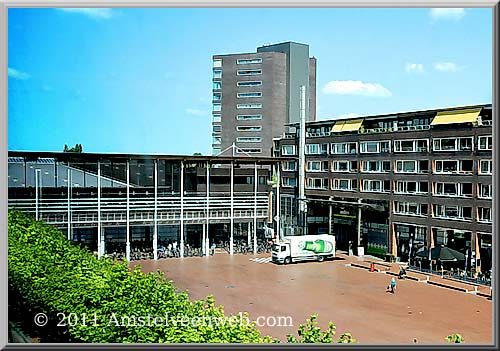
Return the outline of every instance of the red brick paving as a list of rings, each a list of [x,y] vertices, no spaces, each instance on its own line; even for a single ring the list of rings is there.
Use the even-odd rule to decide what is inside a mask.
[[[367,270],[346,266],[349,261],[357,258],[338,255],[347,259],[322,262],[305,262],[283,266],[270,263],[261,264],[248,260],[256,256],[218,254],[211,257],[140,261],[144,272],[163,270],[181,291],[187,289],[191,298],[198,299],[213,293],[217,304],[222,304],[229,313],[248,311],[253,319],[259,316],[292,316],[295,327],[261,327],[263,333],[285,340],[287,334],[296,332],[298,325],[302,323],[312,314],[317,314],[320,325],[325,329],[329,320],[337,326],[337,335],[350,331],[360,344],[412,344],[415,338],[419,344],[431,344],[446,343],[444,338],[451,333],[461,333],[467,344],[492,344],[492,304],[490,300],[474,295],[409,280],[398,280],[396,291],[394,295],[385,291],[391,276],[384,273],[372,273]]]

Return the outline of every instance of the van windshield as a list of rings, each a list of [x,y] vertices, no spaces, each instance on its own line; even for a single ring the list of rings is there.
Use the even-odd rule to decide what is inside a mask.
[[[280,245],[274,244],[272,246],[272,251],[274,251],[279,252],[280,250]]]

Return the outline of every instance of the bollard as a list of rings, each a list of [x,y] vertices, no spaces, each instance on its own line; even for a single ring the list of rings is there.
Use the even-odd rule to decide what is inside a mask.
[[[371,263],[370,266],[370,272],[374,272],[375,270],[375,268],[374,263]]]

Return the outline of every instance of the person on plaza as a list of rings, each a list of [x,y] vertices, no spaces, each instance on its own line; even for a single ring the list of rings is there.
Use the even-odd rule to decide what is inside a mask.
[[[174,241],[173,244],[173,245],[172,249],[175,257],[177,254],[177,241]]]
[[[406,275],[406,271],[404,267],[402,266],[400,266],[400,270],[398,275],[398,279],[404,279],[404,278]]]
[[[172,244],[169,240],[167,247],[169,257],[170,256],[172,252]]]
[[[390,292],[394,294],[395,293],[396,285],[396,280],[393,276],[388,287],[387,288],[388,292],[390,289]]]
[[[211,247],[210,248],[210,254],[213,256],[215,253],[215,247],[216,249],[215,243],[212,243]]]

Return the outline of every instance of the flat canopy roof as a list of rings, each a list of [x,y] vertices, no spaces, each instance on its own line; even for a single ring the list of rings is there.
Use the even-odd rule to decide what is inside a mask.
[[[8,157],[23,157],[36,159],[39,158],[55,158],[61,160],[75,160],[96,161],[99,159],[128,160],[134,159],[137,160],[161,160],[178,161],[199,162],[222,163],[229,163],[233,162],[238,163],[254,163],[271,165],[286,159],[287,158],[269,157],[264,157],[236,156],[232,157],[228,156],[202,156],[149,154],[135,154],[113,153],[82,153],[60,152],[48,152],[26,151],[8,151]]]

